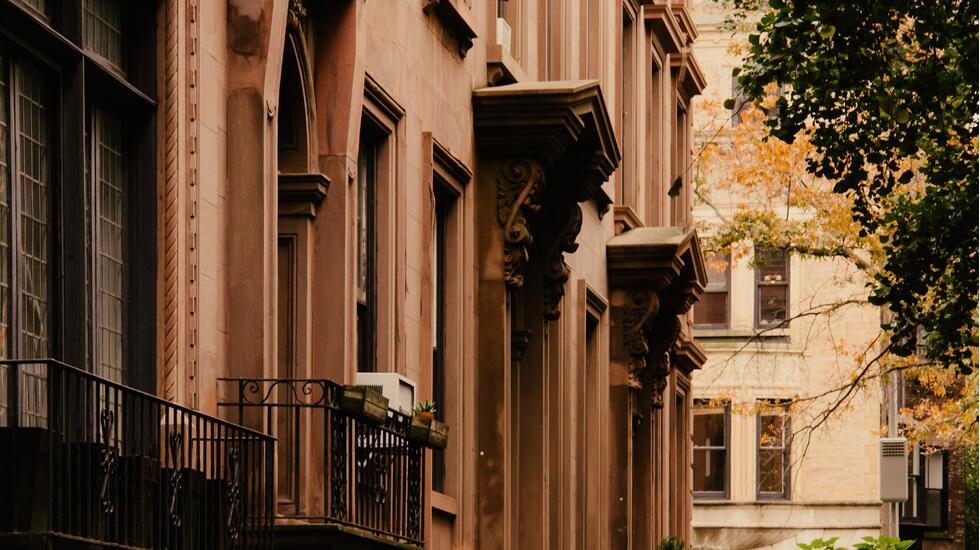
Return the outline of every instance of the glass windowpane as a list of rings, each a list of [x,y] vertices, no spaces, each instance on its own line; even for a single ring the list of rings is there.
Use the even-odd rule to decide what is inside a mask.
[[[121,69],[123,63],[123,37],[122,33],[123,11],[123,5],[121,0],[84,0],[83,7],[83,41],[86,48],[96,53]]]

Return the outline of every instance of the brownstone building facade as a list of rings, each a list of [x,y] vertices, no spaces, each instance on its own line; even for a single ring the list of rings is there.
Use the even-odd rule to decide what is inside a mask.
[[[2,213],[3,409],[4,464],[19,472],[0,495],[13,520],[0,526],[0,541],[13,545],[86,543],[141,548],[375,548],[652,549],[667,535],[691,541],[691,374],[706,358],[691,335],[690,307],[702,293],[706,275],[690,212],[691,100],[706,84],[691,49],[697,33],[686,0],[160,0],[155,2],[8,0],[2,2]],[[411,409],[427,399],[437,401],[436,419],[450,426],[448,446],[420,444]],[[351,401],[362,386],[378,386],[392,408],[378,420]]]

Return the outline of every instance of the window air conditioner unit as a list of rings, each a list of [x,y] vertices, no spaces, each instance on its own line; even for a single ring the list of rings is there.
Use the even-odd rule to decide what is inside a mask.
[[[511,27],[505,19],[497,17],[496,22],[496,34],[497,44],[501,46],[503,50],[509,53],[511,45]]]
[[[411,415],[414,409],[416,384],[407,378],[396,373],[357,372],[355,382],[358,386],[366,386],[379,392],[389,400],[389,407],[404,414]]]
[[[883,502],[904,502],[908,500],[908,459],[907,442],[905,438],[880,438],[880,497]]]

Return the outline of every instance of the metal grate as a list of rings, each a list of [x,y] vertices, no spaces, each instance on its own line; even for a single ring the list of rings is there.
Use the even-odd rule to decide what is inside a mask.
[[[880,441],[881,457],[903,457],[906,453],[906,443],[904,439],[883,439]]]

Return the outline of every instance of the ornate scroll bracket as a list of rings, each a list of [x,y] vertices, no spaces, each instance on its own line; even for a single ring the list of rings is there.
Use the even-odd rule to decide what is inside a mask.
[[[641,389],[640,373],[646,366],[646,360],[650,350],[647,339],[647,328],[649,324],[659,311],[659,297],[651,290],[634,290],[628,294],[624,306],[623,320],[625,345],[629,358],[628,387],[635,391]]]
[[[582,225],[582,210],[576,202],[570,202],[563,206],[566,211],[563,217],[561,228],[558,232],[553,246],[549,249],[544,276],[543,298],[544,304],[544,319],[555,320],[560,317],[560,304],[565,292],[565,285],[570,275],[570,270],[564,260],[564,253],[574,253],[578,247],[576,240]]]
[[[667,383],[667,379],[671,371],[670,353],[676,342],[681,330],[680,319],[675,315],[671,315],[668,319],[661,323],[657,323],[654,330],[651,345],[651,357],[653,365],[652,371],[650,400],[652,409],[661,409],[663,405],[663,396]]]
[[[498,221],[503,230],[504,244],[504,281],[508,287],[522,287],[524,280],[523,269],[528,260],[528,248],[534,241],[528,224],[527,216],[540,210],[541,206],[539,202],[540,193],[544,186],[544,170],[538,162],[533,160],[518,160],[512,162],[500,172],[497,178],[497,207]]]

